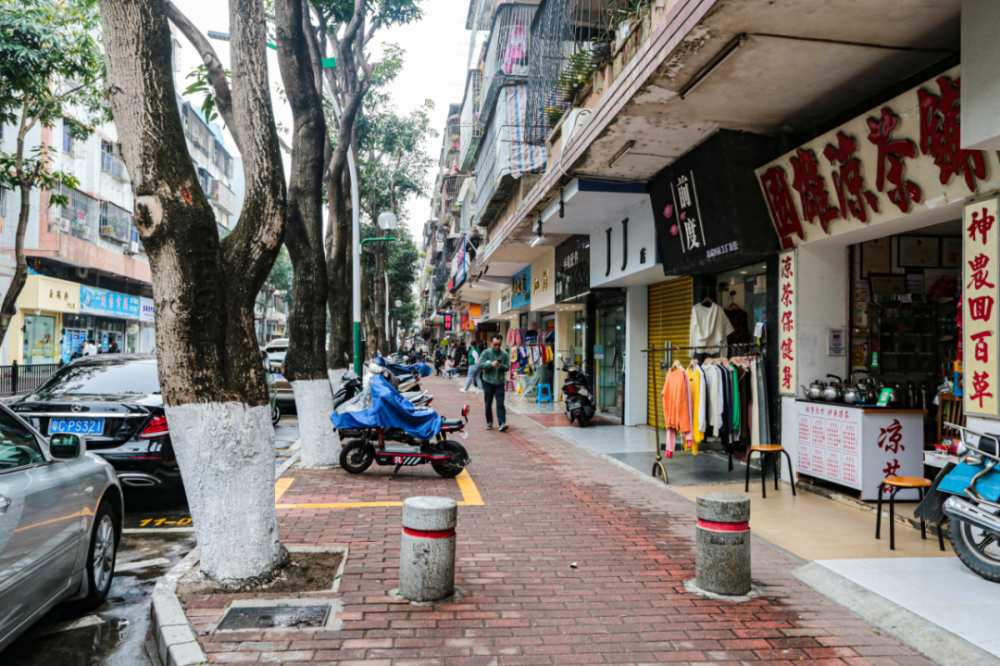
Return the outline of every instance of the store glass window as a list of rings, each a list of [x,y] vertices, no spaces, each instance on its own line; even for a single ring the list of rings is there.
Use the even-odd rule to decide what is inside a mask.
[[[726,311],[727,317],[736,330],[730,337],[730,343],[750,343],[757,323],[767,323],[767,291],[766,262],[742,267],[716,275],[716,303]]]
[[[23,355],[25,364],[54,364],[59,362],[55,331],[55,317],[38,315],[24,315],[24,338]]]

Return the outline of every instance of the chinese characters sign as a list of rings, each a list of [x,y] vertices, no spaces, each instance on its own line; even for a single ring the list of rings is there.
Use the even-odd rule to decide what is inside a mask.
[[[512,296],[511,303],[511,309],[516,309],[521,307],[530,303],[531,299],[531,266],[529,265],[514,276],[512,280],[511,292]]]
[[[81,285],[80,294],[81,312],[87,314],[103,315],[103,316],[138,320],[140,316],[140,297],[127,295]]]
[[[944,75],[923,84],[854,119],[756,170],[768,212],[783,248],[792,248],[798,243],[850,231],[970,197],[1000,187],[1000,170],[990,152],[960,149],[960,67],[955,67]]]
[[[796,347],[796,298],[797,282],[795,278],[796,272],[796,254],[793,249],[779,254],[779,277],[778,284],[779,304],[778,319],[780,359],[779,364],[779,379],[780,395],[796,395],[798,388],[796,380],[796,366],[795,361],[798,351]]]
[[[704,248],[705,244],[705,237],[697,193],[695,189],[695,176],[693,170],[679,175],[670,182],[670,191],[673,203],[666,206],[663,212],[667,221],[672,223],[671,232],[679,236],[682,251],[686,252]]]
[[[998,197],[993,197],[965,205],[963,220],[963,274],[964,287],[963,310],[964,390],[966,414],[1000,417],[1000,401],[998,401],[1000,369],[996,307],[1000,292],[996,286],[1000,281],[1000,226],[997,222],[998,214]]]

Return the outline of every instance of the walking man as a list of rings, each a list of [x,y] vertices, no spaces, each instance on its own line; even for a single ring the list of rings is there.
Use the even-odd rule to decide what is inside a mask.
[[[475,382],[476,387],[482,390],[482,381],[480,377],[481,371],[478,365],[479,356],[478,343],[474,341],[470,346],[468,356],[468,378],[465,387],[459,391],[467,394],[471,385]]]
[[[496,400],[499,431],[504,432],[508,430],[506,422],[506,412],[504,404],[505,394],[505,383],[510,371],[510,355],[501,350],[502,337],[498,334],[494,334],[491,339],[491,345],[479,355],[478,365],[481,370],[486,412],[487,430],[493,430],[493,401]]]

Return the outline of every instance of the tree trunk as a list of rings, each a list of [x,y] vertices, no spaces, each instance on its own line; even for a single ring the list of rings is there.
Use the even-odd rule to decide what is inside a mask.
[[[28,271],[24,249],[25,234],[30,212],[30,200],[31,188],[22,180],[19,188],[20,200],[19,213],[15,243],[15,253],[16,265],[14,274],[7,292],[0,307],[0,341],[4,341],[12,320],[17,312],[16,302],[26,282]],[[23,154],[23,139],[18,142],[19,154]]]
[[[294,270],[292,306],[295,316],[290,318],[289,346],[284,366],[294,392],[299,423],[303,466],[309,467],[328,467],[338,464],[340,446],[329,419],[333,411],[333,395],[327,372],[325,341],[326,329],[327,273],[322,224],[322,193],[325,156],[323,144],[329,144],[321,97],[318,89],[306,40],[302,0],[275,0],[275,11],[278,59],[286,94],[293,112],[293,134],[291,172],[288,194],[286,243]]]
[[[135,223],[150,261],[153,285],[160,385],[199,545],[202,573],[226,585],[237,586],[270,578],[289,556],[279,542],[274,503],[274,439],[263,366],[254,332],[254,303],[283,241],[286,193],[267,80],[265,18],[261,0],[230,0],[230,16],[234,121],[247,151],[243,155],[247,195],[239,221],[232,233],[220,242],[213,212],[201,188],[186,147],[172,76],[170,34],[163,0],[100,0],[109,95],[135,197]]]
[[[330,204],[330,213],[326,239],[327,244],[328,294],[328,304],[331,320],[330,340],[327,360],[329,369],[340,375],[351,365],[347,359],[353,355],[353,279],[351,265],[351,249],[353,245],[352,222],[352,212],[344,193],[350,191],[350,176],[344,169],[341,173],[341,183],[335,184],[330,179],[326,181]],[[339,383],[339,377],[332,377],[335,389]]]
[[[387,354],[386,307],[385,259],[387,248],[384,243],[377,243],[380,247],[375,248],[375,267],[373,281],[372,312],[375,324],[375,346],[383,355]]]

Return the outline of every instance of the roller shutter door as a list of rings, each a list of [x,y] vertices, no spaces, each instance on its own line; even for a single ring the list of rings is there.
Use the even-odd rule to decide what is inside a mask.
[[[648,295],[648,331],[650,348],[662,348],[669,342],[676,346],[687,346],[689,342],[689,331],[692,303],[692,278],[684,277],[649,286]],[[665,357],[664,353],[651,354],[654,367],[650,367],[647,385],[647,413],[649,425],[656,425],[657,417],[661,428],[664,421],[661,394],[663,384],[665,380],[665,371],[660,369],[659,364]],[[689,352],[683,351],[674,354],[674,358],[686,365],[689,360]]]

